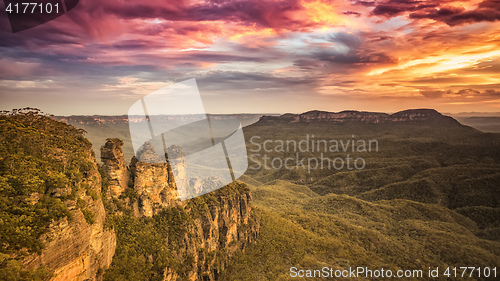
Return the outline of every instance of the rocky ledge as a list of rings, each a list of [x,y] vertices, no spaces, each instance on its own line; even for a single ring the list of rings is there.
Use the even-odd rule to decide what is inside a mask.
[[[426,122],[437,123],[460,124],[456,120],[449,116],[445,116],[433,109],[410,109],[391,114],[374,112],[354,111],[331,112],[314,110],[300,114],[290,114],[290,113],[279,116],[262,116],[259,122],[266,123],[305,123],[319,121],[325,122],[344,123],[350,122],[373,123],[406,122]]]

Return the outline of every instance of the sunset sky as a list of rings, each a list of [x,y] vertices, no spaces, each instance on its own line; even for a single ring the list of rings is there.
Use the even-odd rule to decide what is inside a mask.
[[[302,112],[314,109],[336,111],[349,109],[390,112],[411,108],[434,108],[442,112],[500,112],[500,0],[461,1],[389,0],[378,1],[316,0],[193,0],[146,1],[124,0],[82,0],[72,11],[49,23],[13,34],[2,3],[0,17],[0,110],[32,106],[57,115],[86,114],[126,114],[130,106],[141,97],[170,84],[196,77],[208,113],[269,113]]]

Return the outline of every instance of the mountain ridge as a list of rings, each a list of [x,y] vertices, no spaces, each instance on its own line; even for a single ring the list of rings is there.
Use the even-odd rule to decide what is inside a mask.
[[[243,183],[234,182],[213,192],[181,202],[173,179],[174,175],[169,164],[152,164],[135,161],[127,166],[122,149],[123,141],[117,138],[109,139],[101,149],[102,165],[98,165],[89,140],[84,137],[84,130],[56,121],[36,109],[27,108],[10,112],[0,112],[0,242],[0,280],[46,280],[57,281],[80,280],[97,281],[108,280],[217,280],[231,258],[257,240],[259,233],[259,218],[252,210],[252,199],[250,191]]]
[[[401,122],[426,122],[442,124],[457,125],[461,125],[457,120],[449,116],[444,115],[434,109],[420,108],[416,109],[408,109],[391,114],[378,112],[374,112],[350,110],[346,110],[338,112],[334,112],[315,110],[309,111],[299,114],[294,114],[288,113],[278,116],[262,116],[259,122],[294,123],[304,123],[317,121],[326,122],[339,123],[356,122],[376,124],[380,123]]]

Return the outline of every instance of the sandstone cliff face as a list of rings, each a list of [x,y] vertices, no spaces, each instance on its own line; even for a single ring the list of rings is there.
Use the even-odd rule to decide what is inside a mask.
[[[150,217],[158,212],[163,208],[174,206],[183,205],[183,204],[180,200],[179,194],[175,186],[172,170],[169,168],[169,164],[153,164],[141,162],[134,157],[131,164],[131,171],[134,183],[133,187],[137,197],[137,199],[133,206],[135,215],[139,217],[142,216]]]
[[[71,220],[64,219],[52,224],[49,231],[42,236],[44,248],[41,254],[33,254],[24,259],[23,263],[26,265],[26,269],[33,269],[43,266],[54,272],[52,281],[62,281],[99,280],[98,272],[107,269],[111,263],[116,247],[116,237],[114,231],[104,228],[104,221],[106,217],[104,206],[100,198],[101,188],[101,180],[94,157],[89,149],[87,153],[87,159],[92,164],[89,171],[84,174],[80,186],[85,187],[80,189],[76,195],[77,200],[66,200],[65,202],[71,214]],[[55,197],[65,193],[65,191],[58,191]]]
[[[400,122],[426,122],[435,123],[437,122],[451,124],[460,124],[451,117],[445,116],[434,110],[430,109],[411,109],[392,114],[372,112],[351,111],[333,112],[319,111],[315,110],[300,114],[286,114],[279,116],[263,116],[260,121],[265,122],[292,123],[319,121],[325,121],[337,123],[356,122],[377,124],[377,123]]]
[[[122,149],[123,141],[118,139],[108,139],[105,145],[101,149],[101,159],[103,163],[102,169],[107,176],[109,184],[107,197],[119,197],[124,191],[127,187],[129,180],[129,173],[125,161]]]
[[[136,198],[135,202],[129,206],[137,220],[147,219],[174,210],[183,214],[183,230],[177,230],[171,235],[167,237],[164,244],[168,246],[174,262],[163,269],[163,279],[171,281],[176,280],[218,280],[219,274],[226,266],[230,258],[239,250],[245,249],[248,244],[256,240],[259,232],[259,224],[258,219],[251,215],[251,195],[249,190],[244,184],[234,183],[204,196],[185,201],[181,201],[175,185],[174,176],[183,178],[182,167],[177,167],[181,174],[174,175],[168,163],[162,164],[155,164],[140,162],[134,156],[129,171],[133,183],[131,187]],[[161,227],[174,229],[175,225],[165,225]],[[154,256],[146,257],[154,263]],[[114,146],[115,150],[122,149],[118,146]],[[185,165],[182,161],[175,165]],[[115,152],[117,156],[121,152]]]
[[[108,268],[112,260],[116,245],[116,237],[113,231],[103,229],[104,209],[101,202],[91,202],[90,209],[95,215],[95,222],[91,225],[87,223],[81,211],[76,209],[72,210],[73,218],[71,222],[65,220],[56,224],[51,227],[51,231],[44,237],[45,247],[41,255],[29,257],[26,261],[27,269],[36,268],[43,265],[54,271],[54,276],[51,280],[55,281],[78,280],[98,280],[97,275],[98,271]]]
[[[217,191],[214,192],[217,197],[218,202],[208,206],[208,209],[196,209],[199,213],[199,217],[195,218],[178,244],[179,248],[174,253],[174,259],[179,261],[192,260],[185,276],[182,276],[170,268],[166,268],[164,272],[164,280],[170,281],[179,280],[208,280],[213,281],[218,280],[221,272],[227,265],[232,256],[239,250],[244,250],[248,244],[256,240],[259,232],[259,222],[254,220],[251,216],[251,196],[247,189],[246,191],[240,194],[236,194],[218,195]]]
[[[103,169],[99,170],[89,142],[82,131],[32,111],[26,113],[18,111],[0,116],[0,127],[4,133],[0,135],[0,156],[2,166],[0,170],[0,194],[2,198],[2,217],[0,237],[0,280],[42,280],[65,281],[101,280],[105,277],[110,280],[135,280],[140,273],[147,277],[158,277],[168,280],[216,280],[232,255],[256,239],[259,228],[258,219],[251,215],[251,198],[248,188],[242,184],[234,183],[209,194],[181,202],[175,187],[174,178],[185,174],[182,161],[176,162],[178,174],[174,175],[168,164],[149,164],[134,160],[129,170],[124,162],[120,139],[109,139],[102,149]],[[122,265],[118,274],[112,275],[114,265],[121,257]],[[102,187],[106,190],[106,196],[102,196]]]

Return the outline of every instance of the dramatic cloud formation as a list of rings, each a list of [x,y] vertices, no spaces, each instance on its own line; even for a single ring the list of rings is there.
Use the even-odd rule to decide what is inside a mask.
[[[0,96],[4,109],[26,106],[37,106],[48,112],[59,114],[123,114],[136,99],[169,84],[191,78],[197,78],[208,112],[299,112],[312,109],[336,110],[351,109],[393,111],[413,107],[430,107],[449,112],[468,111],[500,111],[500,0],[445,1],[417,0],[352,1],[346,0],[215,0],[132,1],[114,0],[104,1],[84,0],[66,15],[46,24],[17,33],[12,33],[3,7],[0,14]]]
[[[477,9],[467,10],[462,7],[449,6],[435,7],[429,7],[429,9],[418,9],[419,12],[417,12],[410,14],[410,18],[419,19],[425,18],[443,22],[451,26],[484,21],[494,22],[500,20],[500,0],[486,0],[478,4]]]

